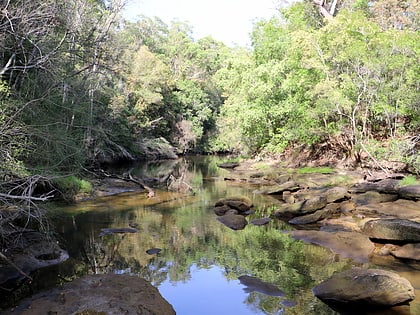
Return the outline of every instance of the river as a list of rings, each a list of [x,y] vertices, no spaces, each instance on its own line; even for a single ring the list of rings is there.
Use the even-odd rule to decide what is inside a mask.
[[[42,270],[35,277],[35,290],[92,273],[111,273],[136,275],[151,282],[180,315],[285,314],[338,314],[312,295],[312,288],[335,272],[361,265],[349,259],[344,259],[327,249],[297,241],[281,231],[292,228],[281,221],[275,220],[264,226],[248,225],[244,230],[234,231],[217,221],[212,207],[219,198],[235,196],[247,196],[253,201],[255,213],[247,217],[248,221],[268,216],[279,202],[275,198],[252,193],[258,188],[236,182],[223,180],[230,171],[216,167],[222,160],[217,157],[196,157],[172,161],[143,164],[131,168],[131,173],[143,178],[165,178],[170,174],[177,183],[191,189],[195,193],[168,192],[164,187],[156,188],[156,197],[148,198],[145,193],[127,192],[70,205],[55,206],[50,211],[57,236],[62,246],[68,250],[71,258],[61,265]],[[101,229],[129,227],[136,226],[137,233],[100,235]],[[151,249],[161,249],[158,253],[146,253]]]

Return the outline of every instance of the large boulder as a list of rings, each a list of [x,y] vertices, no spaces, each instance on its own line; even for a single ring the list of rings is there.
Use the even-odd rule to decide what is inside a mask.
[[[234,230],[241,230],[245,228],[245,227],[248,223],[244,216],[235,214],[225,214],[227,215],[217,217],[217,220],[226,226]]]
[[[372,242],[365,236],[359,233],[355,232],[340,231],[332,232],[309,230],[295,230],[288,232],[293,238],[314,244],[329,248],[344,258],[350,258],[358,262],[364,263],[369,261],[370,256],[372,255],[375,248]]]
[[[256,191],[255,193],[273,195],[280,195],[285,191],[291,191],[293,192],[298,190],[302,187],[294,181],[287,181],[287,182],[280,184],[270,186],[261,190]]]
[[[355,307],[368,308],[387,307],[409,302],[415,298],[414,289],[408,280],[395,273],[383,270],[375,269],[362,269],[354,268],[334,275],[321,283],[313,289],[313,294],[327,304],[347,309]]]
[[[413,221],[409,220],[397,219],[380,219],[376,220],[371,220],[366,222],[361,230],[371,238],[376,239],[392,241],[413,242],[420,242],[420,223]]]
[[[102,275],[92,275],[83,277],[47,292],[42,292],[29,299],[23,301],[19,306],[4,314],[36,315],[53,314],[155,314],[169,315],[175,314],[173,307],[162,297],[157,289],[144,279],[135,276],[108,274]]]

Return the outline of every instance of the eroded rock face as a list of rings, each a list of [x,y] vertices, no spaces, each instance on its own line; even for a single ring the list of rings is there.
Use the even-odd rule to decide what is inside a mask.
[[[365,233],[371,238],[383,240],[388,240],[410,242],[420,242],[420,223],[409,220],[395,219],[380,219],[378,220],[371,220],[365,223],[362,230]]]
[[[414,289],[408,280],[394,273],[388,271],[376,269],[360,269],[356,268],[335,274],[330,278],[324,281],[313,289],[313,294],[327,304],[342,307],[386,307],[409,302],[415,298]]]
[[[50,291],[40,293],[29,299],[25,300],[16,309],[3,313],[10,315],[15,314],[28,315],[61,314],[130,314],[165,315],[175,314],[173,307],[162,297],[157,289],[144,279],[138,277],[123,275],[105,274],[107,275],[92,275],[80,278],[70,283],[65,284],[62,288],[57,288]]]

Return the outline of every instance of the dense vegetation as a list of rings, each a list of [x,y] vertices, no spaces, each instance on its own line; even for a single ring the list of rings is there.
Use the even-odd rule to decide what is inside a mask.
[[[234,152],[242,154],[281,153],[291,148],[304,148],[314,151],[332,152],[340,158],[351,158],[359,162],[366,157],[378,162],[388,160],[408,163],[415,172],[420,170],[419,144],[420,136],[418,39],[419,1],[377,0],[332,1],[320,8],[314,1],[297,2],[271,19],[257,22],[252,33],[252,48],[229,47],[209,37],[194,40],[190,25],[176,21],[168,25],[157,18],[140,17],[136,22],[125,21],[120,17],[125,0],[18,0],[1,2],[0,15],[0,157],[0,173],[3,178],[76,171],[82,167],[96,163],[154,157],[166,157],[172,145],[178,153],[199,152]]]

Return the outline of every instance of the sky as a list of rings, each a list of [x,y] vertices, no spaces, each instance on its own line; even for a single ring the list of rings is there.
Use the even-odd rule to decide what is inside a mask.
[[[198,39],[209,35],[215,39],[223,42],[228,45],[250,46],[250,42],[249,35],[252,30],[252,26],[255,21],[262,18],[268,19],[277,13],[276,7],[279,0],[130,0],[124,11],[124,17],[135,22],[135,16],[144,15],[152,18],[157,16],[169,25],[172,20],[186,21],[193,29],[193,38]]]

